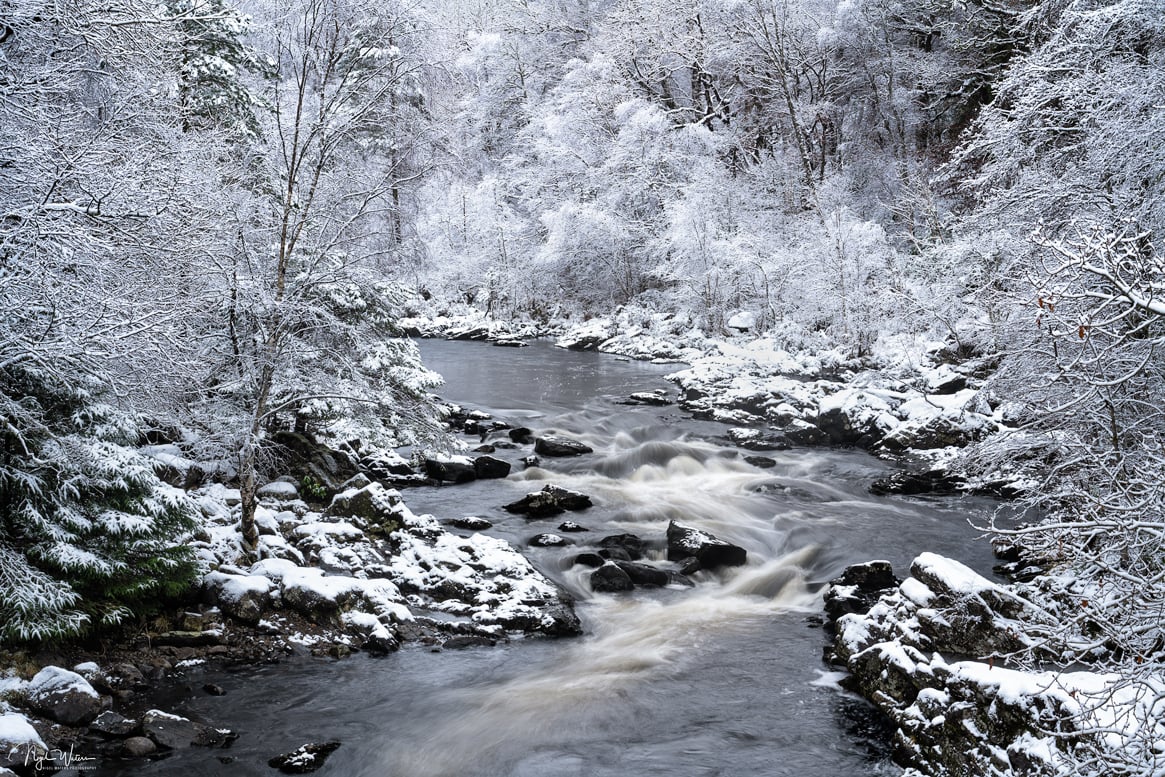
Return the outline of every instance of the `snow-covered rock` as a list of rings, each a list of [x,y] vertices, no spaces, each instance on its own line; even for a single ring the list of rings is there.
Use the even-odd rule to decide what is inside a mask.
[[[23,767],[29,754],[42,753],[49,750],[43,739],[27,718],[21,712],[5,711],[0,706],[0,774],[10,767]]]
[[[39,671],[29,682],[25,689],[27,707],[64,725],[75,726],[85,725],[109,706],[109,700],[102,697],[82,675],[56,666],[47,666]]]

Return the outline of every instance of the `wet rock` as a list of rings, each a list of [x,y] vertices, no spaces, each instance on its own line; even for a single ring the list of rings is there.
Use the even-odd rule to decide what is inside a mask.
[[[194,648],[225,644],[222,634],[217,631],[172,631],[159,634],[153,639],[153,643],[159,647]]]
[[[529,493],[520,500],[503,506],[507,512],[525,514],[530,520],[560,514],[567,511],[576,511],[588,508],[592,505],[590,497],[582,493],[548,484],[539,492]]]
[[[490,454],[496,452],[496,446],[491,444],[483,444],[473,449],[473,452],[479,453]]]
[[[534,436],[531,429],[524,427],[516,427],[508,431],[509,438],[514,442],[520,444],[530,444],[534,443]]]
[[[517,348],[528,347],[528,343],[520,340],[507,338],[500,338],[492,342],[494,346],[500,347]]]
[[[337,741],[332,741],[325,743],[312,743],[304,744],[294,751],[271,758],[268,762],[269,766],[284,773],[293,774],[303,774],[313,772],[321,768],[329,755],[340,747],[341,743]]]
[[[623,561],[614,561],[615,566],[627,574],[631,581],[636,585],[642,586],[663,587],[671,583],[671,577],[668,572],[649,565]]]
[[[510,473],[511,469],[510,463],[488,455],[477,457],[473,463],[473,467],[475,474],[478,479],[498,479],[507,477]]]
[[[573,564],[596,568],[602,567],[608,560],[597,553],[589,552],[584,552],[575,557]]]
[[[110,699],[101,696],[85,678],[79,674],[59,667],[49,666],[42,669],[29,681],[26,704],[32,710],[62,724],[70,726],[82,726],[91,722],[110,705]]]
[[[98,715],[88,726],[89,730],[112,737],[126,737],[134,733],[138,728],[138,722],[111,710],[106,710]]]
[[[540,466],[540,458],[537,456],[531,455],[522,458],[521,461],[525,469],[527,469]]]
[[[783,433],[747,428],[733,428],[728,433],[729,439],[736,445],[747,450],[760,451],[773,451],[788,450],[791,446],[788,438]]]
[[[533,547],[559,547],[571,544],[569,540],[556,534],[550,533],[544,533],[535,536],[529,540],[529,545]]]
[[[866,613],[886,590],[896,587],[901,581],[894,574],[891,564],[887,561],[877,560],[847,567],[840,576],[831,580],[824,594],[824,606],[827,614],[831,620],[835,620],[845,614],[852,613]]]
[[[556,435],[548,435],[535,439],[535,454],[551,457],[571,457],[594,452],[591,447],[572,439]]]
[[[774,468],[777,463],[774,459],[768,457],[752,455],[744,457],[744,461],[758,468],[767,469]]]
[[[134,758],[142,758],[153,754],[158,751],[158,745],[150,738],[143,736],[135,736],[128,738],[122,742],[120,750],[125,757]]]
[[[824,445],[830,441],[829,435],[816,426],[801,419],[793,419],[783,430],[785,437],[793,444],[807,446]]]
[[[478,479],[473,461],[463,457],[458,458],[440,459],[424,459],[423,464],[424,472],[428,478],[440,482],[448,482],[456,484],[462,484]]]
[[[596,592],[624,592],[633,590],[634,584],[628,573],[612,562],[608,562],[592,572],[590,578],[591,587]]]
[[[565,521],[558,526],[559,531],[570,533],[580,533],[589,531],[589,529],[573,521]]]
[[[193,746],[213,747],[225,744],[229,738],[229,732],[224,732],[180,716],[154,709],[146,712],[142,719],[142,729],[145,735],[155,742],[158,746],[170,749],[175,749]]]
[[[475,516],[465,516],[452,519],[448,522],[454,527],[470,531],[483,531],[493,527],[493,523],[486,519]]]
[[[483,636],[474,635],[453,636],[441,643],[441,647],[445,649],[455,650],[476,647],[489,647],[494,645],[495,641]]]
[[[727,542],[701,530],[671,521],[667,530],[668,556],[670,560],[678,561],[693,557],[699,561],[701,568],[710,569],[722,566],[739,566],[746,563],[747,555],[745,549]]]
[[[636,561],[643,557],[646,546],[645,541],[633,534],[619,534],[603,537],[597,544],[603,550],[599,553],[607,558],[630,561]],[[623,555],[609,555],[613,551],[619,551]]]
[[[942,469],[933,469],[921,472],[898,472],[875,481],[870,485],[869,490],[874,495],[909,495],[926,494],[947,495],[960,493],[965,483],[962,478]]]
[[[209,695],[216,696],[222,696],[226,694],[226,691],[219,685],[212,683],[207,683],[202,686],[203,691]]]
[[[674,401],[668,396],[668,392],[662,388],[657,390],[646,392],[636,392],[631,394],[628,399],[627,404],[631,404],[655,406],[665,406],[674,404]]]

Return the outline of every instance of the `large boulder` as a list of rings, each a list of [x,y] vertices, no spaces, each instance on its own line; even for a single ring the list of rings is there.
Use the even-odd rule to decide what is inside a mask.
[[[531,520],[560,514],[567,511],[579,511],[593,506],[590,497],[579,492],[549,484],[540,491],[529,493],[520,500],[503,506],[507,512],[524,514]]]
[[[184,717],[153,709],[143,714],[142,721],[142,732],[159,746],[164,748],[175,749],[193,746],[212,747],[221,746],[231,739],[231,733],[192,721]]]
[[[304,477],[309,477],[330,492],[338,491],[344,482],[360,472],[359,459],[349,451],[333,448],[316,440],[308,434],[283,430],[275,433],[272,439],[287,468],[295,478],[295,482],[302,482]]]
[[[556,435],[546,435],[535,440],[535,453],[549,457],[569,457],[592,453],[593,449],[585,444],[572,439]]]
[[[49,666],[40,670],[29,682],[27,689],[27,704],[30,709],[66,726],[83,726],[94,720],[100,713],[109,707],[111,700],[101,696],[85,678],[79,674],[56,666]]]
[[[470,482],[478,478],[474,461],[466,457],[444,457],[440,458],[428,458],[423,461],[424,470],[427,477],[438,482],[448,482],[459,484]]]
[[[613,561],[613,563],[627,575],[636,586],[664,587],[672,581],[672,576],[666,571],[646,564],[623,561]]]
[[[225,573],[220,571],[214,571],[203,577],[203,600],[206,604],[217,606],[227,615],[241,622],[253,625],[258,623],[263,613],[272,606],[272,592],[274,587],[267,577]]]
[[[636,535],[625,533],[626,534],[610,535],[602,538],[597,543],[600,548],[600,555],[605,558],[622,561],[635,561],[642,558],[647,546],[646,542]]]
[[[484,455],[476,458],[473,462],[473,467],[475,474],[478,479],[498,479],[507,477],[510,473],[511,469],[510,463],[492,456]]]
[[[696,558],[703,569],[712,569],[724,566],[740,566],[746,563],[747,553],[745,549],[725,541],[701,530],[671,521],[667,530],[667,555],[670,560],[679,561],[690,558]]]

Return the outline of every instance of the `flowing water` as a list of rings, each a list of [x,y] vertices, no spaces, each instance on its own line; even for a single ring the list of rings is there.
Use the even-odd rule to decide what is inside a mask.
[[[991,567],[989,550],[966,519],[982,520],[992,504],[973,499],[873,497],[866,488],[891,467],[861,452],[808,450],[767,453],[778,465],[759,470],[725,439],[726,426],[692,420],[674,407],[631,407],[618,403],[632,392],[668,387],[663,376],[677,367],[630,362],[599,354],[565,352],[541,343],[520,351],[470,343],[431,341],[421,345],[425,362],[446,377],[445,398],[540,432],[554,431],[585,441],[597,452],[579,459],[553,460],[501,480],[407,491],[409,507],[444,519],[477,514],[496,523],[489,532],[524,548],[532,535],[554,530],[562,518],[530,522],[499,507],[550,482],[590,494],[597,504],[586,512],[566,516],[588,527],[592,538],[625,531],[658,540],[673,517],[747,548],[749,565],[720,574],[698,573],[694,589],[639,590],[629,595],[593,595],[583,568],[569,566],[577,548],[527,549],[533,563],[577,596],[586,636],[567,640],[523,639],[502,646],[436,653],[413,645],[387,658],[290,659],[279,665],[228,672],[189,668],[185,681],[192,689],[213,681],[228,690],[222,698],[179,690],[170,708],[242,733],[230,750],[179,752],[150,764],[104,765],[102,773],[271,775],[266,759],[309,741],[342,740],[321,773],[360,777],[659,775],[690,777],[773,775],[827,777],[890,774],[881,738],[864,703],[839,691],[821,658],[820,587],[850,563],[886,558],[903,574],[914,555],[926,549],[955,557],[984,572]],[[527,450],[501,450],[497,455],[517,461]]]

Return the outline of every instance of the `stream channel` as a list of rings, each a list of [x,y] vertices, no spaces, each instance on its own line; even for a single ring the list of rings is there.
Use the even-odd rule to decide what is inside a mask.
[[[307,742],[342,741],[319,773],[355,777],[622,777],[626,775],[844,777],[895,774],[865,703],[838,690],[823,659],[820,586],[852,563],[887,558],[903,576],[915,554],[927,550],[951,556],[989,575],[991,552],[966,519],[984,520],[993,503],[980,498],[872,497],[866,488],[893,467],[861,451],[811,449],[764,453],[778,462],[771,470],[751,466],[725,436],[728,426],[691,419],[677,408],[621,405],[631,392],[674,387],[663,378],[683,365],[659,365],[558,349],[545,342],[516,350],[464,342],[423,341],[424,363],[447,378],[442,397],[539,433],[556,432],[587,442],[596,452],[576,459],[544,459],[542,467],[523,471],[518,461],[530,448],[497,452],[516,464],[509,479],[404,491],[410,509],[446,520],[472,514],[494,521],[493,533],[524,549],[536,566],[575,595],[587,635],[574,639],[520,639],[497,646],[438,652],[412,644],[385,658],[356,656],[339,660],[295,656],[275,665],[235,669],[188,668],[182,682],[196,690],[165,699],[168,709],[241,734],[229,750],[190,749],[153,762],[104,766],[99,775],[275,775],[266,759]],[[699,572],[695,589],[640,589],[624,595],[592,594],[582,568],[569,565],[586,539],[626,532],[661,541],[670,517],[699,527],[748,549],[749,565],[720,575]],[[548,482],[590,494],[597,504],[585,512],[532,522],[500,508]],[[568,535],[575,548],[526,548],[530,536],[555,529],[567,517],[592,530]],[[227,695],[209,696],[197,690],[206,682],[219,683]]]

